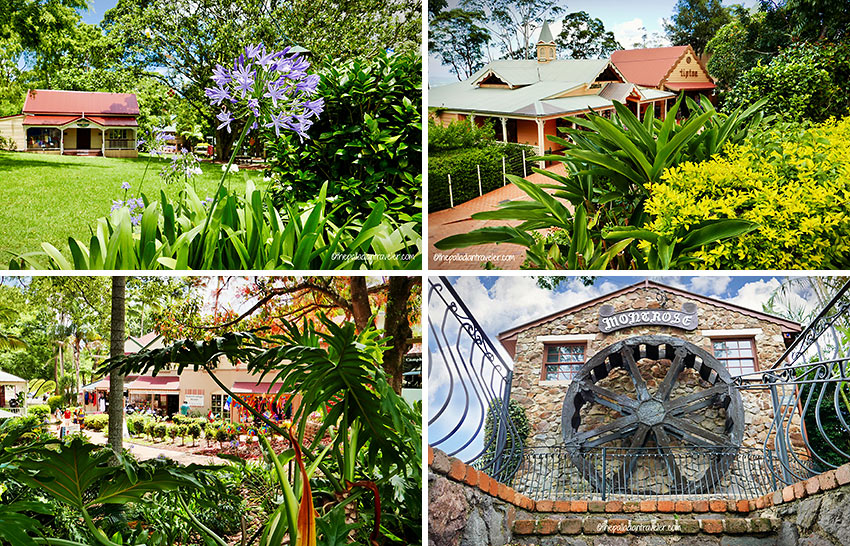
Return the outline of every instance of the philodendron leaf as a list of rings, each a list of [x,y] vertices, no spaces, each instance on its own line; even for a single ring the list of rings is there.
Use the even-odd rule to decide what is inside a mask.
[[[736,237],[750,232],[758,228],[758,224],[746,220],[734,219],[721,219],[703,222],[686,234],[679,243],[683,251],[693,250],[708,244],[732,237]]]

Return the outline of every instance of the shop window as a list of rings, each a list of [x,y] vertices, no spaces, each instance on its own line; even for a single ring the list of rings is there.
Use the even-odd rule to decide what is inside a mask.
[[[44,149],[59,149],[61,136],[59,130],[55,128],[27,128],[27,148],[31,150]]]
[[[716,339],[712,340],[714,356],[725,365],[728,370],[733,377],[739,375],[752,372],[758,370],[754,338]]]
[[[544,352],[544,361],[541,379],[548,381],[567,381],[572,380],[585,361],[585,354],[586,344],[570,344],[546,345]]]
[[[110,129],[106,131],[106,146],[110,149],[130,149],[135,148],[136,141],[135,140],[134,131],[130,129]]]
[[[211,410],[218,418],[226,420],[230,418],[230,407],[229,407],[223,403],[226,401],[226,395],[218,394],[212,394],[211,397]]]

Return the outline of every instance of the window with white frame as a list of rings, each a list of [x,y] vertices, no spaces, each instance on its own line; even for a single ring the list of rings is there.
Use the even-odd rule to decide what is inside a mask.
[[[541,379],[548,381],[567,381],[572,380],[585,361],[585,355],[586,343],[566,343],[564,344],[549,344],[545,345],[544,354],[544,360]]]

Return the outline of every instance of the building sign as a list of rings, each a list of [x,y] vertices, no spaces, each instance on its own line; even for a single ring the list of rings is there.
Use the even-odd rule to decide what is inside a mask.
[[[76,127],[81,128],[85,128],[89,127],[90,123],[89,122],[84,120],[81,120],[76,123]]]
[[[186,394],[185,399],[186,403],[191,407],[204,407],[204,394]]]
[[[650,325],[671,327],[686,330],[693,330],[697,328],[697,311],[696,304],[690,303],[684,303],[681,311],[666,309],[641,309],[631,310],[615,313],[614,307],[610,305],[603,305],[599,311],[599,327],[601,332],[606,333],[629,327]]]
[[[691,78],[691,77],[695,78],[699,76],[699,72],[697,70],[691,69],[680,69],[680,76],[684,78]]]

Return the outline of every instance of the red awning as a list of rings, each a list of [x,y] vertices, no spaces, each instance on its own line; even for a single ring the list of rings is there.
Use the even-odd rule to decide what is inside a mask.
[[[278,390],[274,388],[272,383],[259,383],[259,384],[252,382],[235,382],[234,381],[232,391],[237,394],[277,394]]]
[[[157,394],[162,393],[171,394],[179,392],[179,377],[174,376],[162,377],[164,376],[157,377],[143,376],[138,378],[126,387],[127,390],[140,394]]]
[[[82,390],[87,391],[99,390],[103,390],[108,391],[110,379],[109,374],[103,378],[97,381],[82,387]],[[125,385],[130,383],[135,380],[139,376],[132,375],[125,377]]]
[[[113,116],[115,117],[97,116],[88,116],[85,118],[102,126],[138,127],[137,119],[130,117],[121,117]]]
[[[673,83],[667,82],[664,86],[673,91],[690,90],[710,90],[716,88],[715,84],[708,82],[694,82],[690,83],[682,82]]]
[[[24,126],[29,125],[36,125],[63,126],[75,121],[81,119],[81,116],[59,116],[41,115],[37,116],[33,115],[27,115],[22,123]]]

